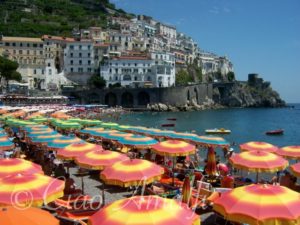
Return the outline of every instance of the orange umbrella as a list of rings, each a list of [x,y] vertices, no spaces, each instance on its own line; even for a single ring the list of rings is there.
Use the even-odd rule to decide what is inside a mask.
[[[284,147],[278,150],[276,153],[277,154],[289,159],[293,159],[297,160],[300,159],[300,146],[288,146]]]
[[[268,225],[282,224],[287,225],[291,225],[300,224],[300,194],[285,187],[281,186],[267,185],[258,184],[256,185],[252,185],[236,188],[231,191],[222,194],[219,198],[215,200],[213,206],[214,210],[224,216],[226,220],[234,221],[245,224]]]
[[[102,170],[106,167],[111,165],[116,162],[121,161],[128,160],[129,158],[125,155],[117,152],[105,150],[99,150],[97,151],[92,151],[84,153],[77,157],[76,157],[75,161],[80,167],[88,169],[97,170]]]
[[[59,225],[59,220],[58,220],[48,212],[44,210],[37,208],[29,207],[31,208],[25,208],[19,209],[15,207],[9,206],[1,208],[0,209],[0,224],[3,225],[21,225],[19,224],[26,225]]]
[[[247,143],[241,144],[240,147],[241,151],[265,151],[273,153],[277,151],[279,149],[278,147],[268,143],[264,142],[249,142]]]
[[[184,180],[183,186],[182,189],[182,202],[188,204],[189,206],[191,195],[191,186],[189,176],[186,176]]]
[[[2,178],[6,176],[15,175],[21,173],[32,174],[36,173],[43,174],[43,172],[41,166],[26,160],[15,158],[7,158],[3,159],[0,159],[0,178]]]
[[[209,147],[208,148],[207,157],[207,161],[205,169],[206,174],[212,176],[216,176],[218,175],[216,161],[215,152],[213,147],[211,146]]]
[[[292,172],[295,176],[300,177],[300,163],[296,163],[296,164],[290,166]]]
[[[84,153],[86,153],[92,151],[101,151],[103,150],[102,146],[86,142],[82,142],[84,143],[79,143],[71,144],[67,146],[64,148],[58,150],[57,156],[58,158],[62,158],[68,160],[73,160],[78,156],[79,156]]]
[[[64,185],[64,181],[63,181],[39,174],[18,174],[14,175],[8,176],[0,179],[0,206],[13,205],[20,207],[30,206],[34,206],[38,207],[48,203],[54,200],[63,196]]]
[[[1,108],[0,111],[0,115],[3,114],[7,113],[8,111],[8,110]]]
[[[229,161],[235,168],[240,169],[246,170],[252,172],[256,172],[257,174],[257,181],[258,179],[258,173],[261,172],[275,172],[284,170],[288,165],[289,164],[287,160],[283,159],[282,157],[272,153],[264,151],[247,151],[237,154],[236,154],[229,158]]]
[[[196,153],[195,152],[196,148],[195,146],[183,141],[177,140],[169,140],[161,142],[160,142],[152,146],[152,150],[156,153],[160,155],[169,156],[185,156]]]
[[[126,187],[137,185],[142,185],[151,183],[154,181],[159,180],[164,172],[164,168],[146,160],[136,159],[128,160],[117,162],[112,165],[105,168],[101,173],[101,178],[105,183],[115,185]]]
[[[200,225],[200,217],[195,213],[185,204],[172,199],[162,198],[158,196],[135,196],[133,197],[116,201],[106,206],[102,209],[96,213],[90,218],[89,225],[157,225]]]

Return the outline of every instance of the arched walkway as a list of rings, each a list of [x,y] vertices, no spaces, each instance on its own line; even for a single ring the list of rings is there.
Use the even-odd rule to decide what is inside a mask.
[[[190,91],[188,89],[187,94],[187,100],[190,101]]]
[[[150,97],[148,93],[144,91],[140,92],[138,94],[138,105],[141,106],[145,106],[150,103]]]
[[[89,103],[100,103],[100,96],[96,93],[92,93],[88,95],[87,98],[88,98],[87,101]]]
[[[199,100],[198,91],[196,87],[194,88],[194,92],[197,104],[199,104]]]
[[[128,92],[124,92],[121,97],[121,105],[124,107],[132,108],[133,107],[134,99],[132,94]]]
[[[111,92],[109,92],[109,93],[105,95],[105,104],[109,106],[116,106],[117,104],[117,98],[116,94],[115,94]]]

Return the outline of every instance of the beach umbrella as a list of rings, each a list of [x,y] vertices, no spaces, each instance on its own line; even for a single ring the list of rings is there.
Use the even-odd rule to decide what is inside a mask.
[[[83,140],[76,137],[62,136],[57,139],[55,139],[47,143],[47,149],[49,150],[56,151],[60,149],[64,148],[71,144],[79,143],[84,142]]]
[[[2,129],[0,133],[0,138],[5,137],[3,138],[8,138],[6,133],[2,132]]]
[[[234,155],[229,158],[229,162],[231,163],[233,167],[251,172],[256,172],[257,176],[255,181],[258,181],[258,173],[263,172],[270,172],[270,173],[284,170],[288,165],[288,161],[277,155],[266,151],[246,151],[241,153],[237,154]]]
[[[116,130],[93,130],[95,131],[90,131],[89,134],[94,137],[102,138],[106,136],[105,135],[115,132],[119,132]]]
[[[101,151],[103,150],[102,146],[86,142],[82,142],[84,143],[78,143],[67,145],[67,146],[63,148],[58,150],[57,155],[58,158],[62,158],[68,160],[72,160],[84,153],[92,151]]]
[[[31,140],[32,143],[39,144],[47,143],[59,138],[63,137],[62,136],[62,135],[58,133],[56,134],[48,135],[44,135],[33,137]]]
[[[139,135],[134,135],[126,137],[125,137],[118,139],[118,142],[124,145],[132,147],[140,148],[144,148],[149,147],[153,145],[158,143],[158,141],[150,137]]]
[[[51,128],[45,125],[40,124],[37,124],[33,125],[27,125],[21,128],[23,129],[23,130],[27,132],[40,131],[44,130],[51,129]]]
[[[172,135],[176,132],[168,130],[163,130],[151,128],[150,129],[149,128],[145,134],[152,136],[159,137],[171,138],[171,134]]]
[[[48,129],[37,131],[28,132],[27,136],[31,138],[38,137],[38,136],[42,136],[57,135],[58,133],[58,132],[53,130],[49,128]]]
[[[20,207],[32,206],[39,207],[52,201],[63,196],[64,185],[64,181],[63,181],[46,176],[39,174],[14,174],[16,175],[7,176],[0,179],[0,206],[12,205],[16,205]]]
[[[126,131],[130,131],[130,128],[133,126],[125,125],[118,125],[120,126],[116,127],[116,129]]]
[[[218,174],[216,162],[216,156],[214,148],[211,145],[209,148],[208,146],[207,159],[206,165],[205,167],[205,171],[207,175],[212,176],[217,176]]]
[[[98,120],[94,120],[82,119],[80,123],[85,126],[98,126],[102,124],[102,121]]]
[[[32,174],[36,173],[43,174],[43,171],[40,165],[39,165],[23,159],[13,158],[3,158],[5,159],[0,159],[0,178],[4,178],[3,177],[17,174],[21,173]]]
[[[19,208],[11,206],[8,206],[0,208],[0,224],[5,225],[41,225],[41,224],[46,225],[58,225],[61,223],[55,217],[48,212],[44,210],[37,208],[31,207],[23,208]]]
[[[5,137],[0,137],[0,151],[11,150],[14,148],[14,143],[10,141],[7,137],[3,136]]]
[[[119,200],[109,204],[90,217],[89,225],[109,225],[107,224],[116,225],[169,225],[173,224],[180,225],[200,225],[200,217],[190,209],[189,209],[187,205],[173,199],[162,198],[158,196],[135,196],[133,197]]]
[[[81,128],[81,124],[80,124],[76,122],[66,122],[61,121],[54,123],[56,127],[63,129],[79,129]]]
[[[230,143],[223,138],[222,137],[210,136],[198,136],[197,138],[193,139],[193,141],[202,146],[206,147],[210,146],[221,147],[229,147],[230,145]]]
[[[254,184],[246,186],[239,187],[222,194],[219,198],[214,201],[213,209],[220,214],[223,215],[226,220],[235,221],[239,223],[248,224],[266,225],[277,224],[291,225],[300,224],[300,194],[283,186],[260,184]]]
[[[250,142],[242,144],[240,146],[241,151],[265,151],[273,153],[275,153],[277,152],[279,148],[278,147],[268,143],[264,142]]]
[[[300,159],[300,146],[288,146],[281,148],[277,151],[276,150],[276,154],[277,154],[284,157],[289,159],[293,159],[297,160]]]
[[[107,167],[102,171],[100,176],[103,181],[107,184],[116,185],[125,187],[148,184],[160,179],[163,173],[164,173],[164,169],[160,166],[146,160],[137,159],[124,160],[126,161],[117,162],[112,165]]]
[[[191,133],[178,132],[175,132],[171,133],[167,136],[173,139],[177,139],[181,140],[192,141],[194,142],[198,137],[198,135]]]
[[[101,127],[111,129],[116,129],[119,125],[120,124],[114,123],[101,123]]]
[[[192,191],[191,188],[190,180],[189,176],[186,176],[184,180],[183,186],[182,189],[182,202],[187,204],[189,205],[191,197],[192,192],[190,191]]]
[[[31,118],[30,121],[32,121],[36,123],[43,123],[48,122],[48,118],[42,117],[33,117],[35,118]]]
[[[78,131],[79,134],[87,134],[92,135],[93,132],[104,131],[104,128],[100,127],[88,127],[90,128],[86,128]]]
[[[183,141],[177,140],[168,140],[166,141],[160,142],[156,144],[151,147],[154,152],[160,155],[167,156],[173,156],[171,157],[178,156],[186,156],[191,154],[195,154],[196,147],[193,145]]]
[[[292,172],[295,176],[300,177],[300,163],[297,163],[292,165],[291,164],[290,168]]]
[[[112,140],[116,140],[116,141],[120,139],[121,138],[133,136],[134,135],[130,133],[120,132],[112,132],[105,134],[101,137],[103,137],[103,139]]]
[[[125,155],[117,152],[105,150],[95,150],[97,151],[93,151],[87,152],[76,157],[75,161],[80,167],[88,169],[97,170],[103,170],[105,167],[110,166],[115,163],[121,161],[122,161],[130,159]]]

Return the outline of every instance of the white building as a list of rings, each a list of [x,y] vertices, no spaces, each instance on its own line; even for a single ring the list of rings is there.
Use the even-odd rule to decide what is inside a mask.
[[[161,23],[157,23],[156,26],[157,30],[157,34],[166,38],[170,44],[174,45],[176,44],[177,32],[176,27],[174,26],[169,25]]]
[[[119,82],[122,86],[129,87],[143,87],[147,86],[158,87],[167,87],[175,85],[175,59],[173,54],[167,53],[152,53],[149,55],[125,55],[107,60],[105,64],[101,66],[100,74],[106,81],[107,86],[113,85]]]
[[[64,72],[67,78],[74,82],[78,84],[85,85],[89,79],[95,72],[94,58],[94,54],[93,41],[91,40],[71,40],[66,42],[66,46],[64,50]]]

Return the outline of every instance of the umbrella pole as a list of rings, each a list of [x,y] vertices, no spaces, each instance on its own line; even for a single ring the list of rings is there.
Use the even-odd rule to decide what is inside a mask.
[[[105,184],[103,180],[102,187],[102,206],[106,205],[105,204]]]
[[[82,193],[84,196],[84,183],[83,174],[81,177],[81,183]]]
[[[173,158],[173,162],[172,165],[173,163],[172,168],[173,166],[172,170],[173,174],[172,179],[172,184],[174,187],[175,181],[175,172],[174,174],[175,168],[175,163],[176,159],[175,161],[176,157],[175,155]]]
[[[259,179],[258,175],[258,171],[256,174],[256,183],[258,183],[258,179]]]

